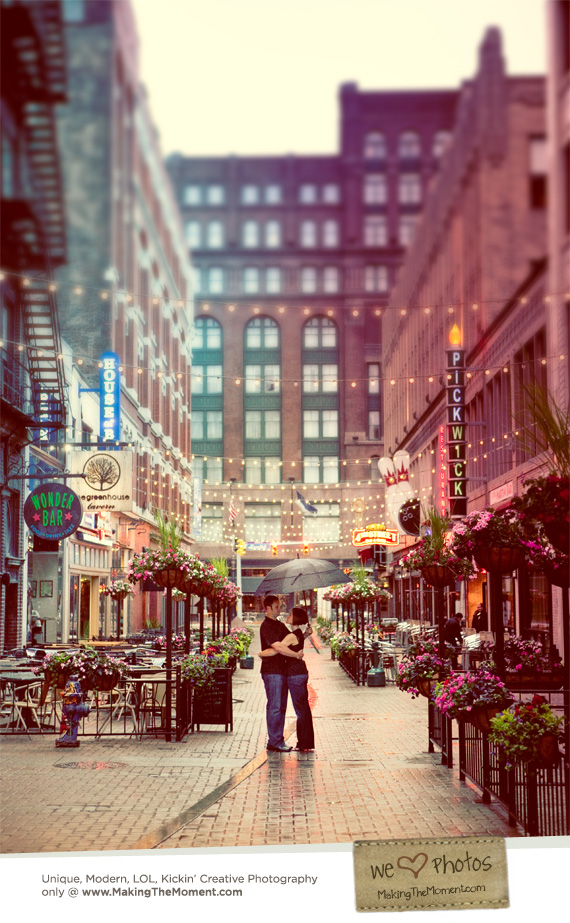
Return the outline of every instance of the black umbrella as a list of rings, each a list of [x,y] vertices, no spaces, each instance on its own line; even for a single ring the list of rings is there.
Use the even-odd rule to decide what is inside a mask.
[[[273,594],[285,594],[343,583],[350,582],[350,578],[341,571],[336,565],[329,561],[318,559],[296,559],[273,567],[263,579],[256,590],[256,594],[262,595]]]

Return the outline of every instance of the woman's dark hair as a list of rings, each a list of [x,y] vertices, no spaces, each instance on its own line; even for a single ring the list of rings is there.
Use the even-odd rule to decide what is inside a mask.
[[[305,609],[298,606],[294,606],[291,611],[292,617],[292,625],[298,625],[307,624],[309,620],[308,615]]]

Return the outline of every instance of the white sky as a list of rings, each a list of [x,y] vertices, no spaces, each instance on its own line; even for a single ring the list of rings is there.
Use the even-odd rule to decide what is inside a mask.
[[[478,47],[487,26],[498,25],[503,32],[503,48],[508,73],[533,74],[546,72],[546,3],[551,0],[132,0],[141,41],[141,77],[148,89],[153,117],[160,132],[163,154],[178,151],[189,155],[333,153],[337,150],[338,107],[337,94],[340,83],[354,80],[362,89],[377,90],[393,88],[454,88],[476,72]]]

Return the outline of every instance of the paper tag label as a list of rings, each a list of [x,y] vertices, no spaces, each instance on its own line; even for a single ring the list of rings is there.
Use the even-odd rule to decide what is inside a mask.
[[[506,848],[504,839],[499,837],[460,837],[462,838],[358,841],[354,843],[354,868],[357,911],[386,911],[487,908],[503,908],[509,906]]]

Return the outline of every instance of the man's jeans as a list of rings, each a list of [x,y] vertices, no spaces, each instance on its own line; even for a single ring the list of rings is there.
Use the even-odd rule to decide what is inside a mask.
[[[282,674],[262,674],[267,698],[266,717],[268,736],[268,745],[274,747],[282,745],[284,741],[283,734],[287,705],[288,690],[287,685],[287,677]]]
[[[314,734],[312,716],[308,700],[308,674],[288,676],[288,687],[297,718],[297,745],[299,749],[314,749]]]

